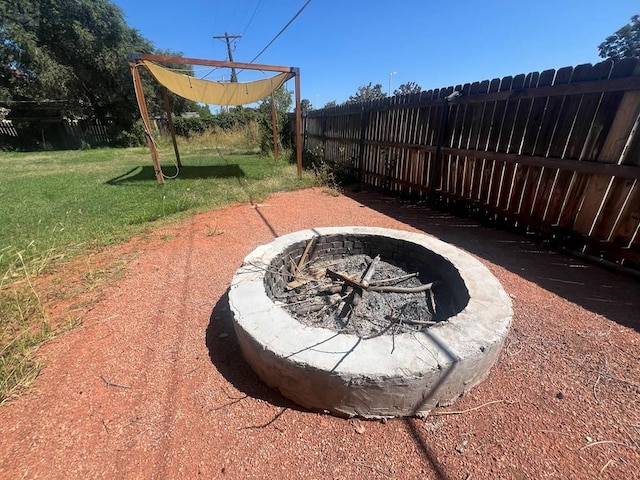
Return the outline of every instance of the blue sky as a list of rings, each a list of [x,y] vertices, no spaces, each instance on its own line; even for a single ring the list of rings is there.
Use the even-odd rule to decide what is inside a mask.
[[[300,67],[302,96],[318,108],[330,101],[344,102],[363,85],[381,83],[385,92],[407,82],[415,82],[425,90],[512,75],[599,61],[597,45],[629,21],[631,16],[640,13],[640,3],[636,0],[534,0],[522,2],[495,0],[491,2],[408,0],[402,1],[312,0],[302,13],[254,63]],[[211,38],[225,33],[243,35],[234,44],[234,61],[250,62],[274,37],[307,1],[299,0],[114,0],[124,12],[127,23],[138,30],[158,48],[181,52],[188,57],[227,60],[225,42]],[[229,72],[204,70],[197,73],[217,80],[229,78]],[[238,76],[241,82],[269,76],[259,72],[243,71]]]

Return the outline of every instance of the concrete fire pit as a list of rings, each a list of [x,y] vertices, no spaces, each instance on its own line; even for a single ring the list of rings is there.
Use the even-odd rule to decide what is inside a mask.
[[[511,301],[496,278],[479,261],[457,248],[429,236],[404,231],[367,227],[332,227],[302,231],[280,237],[271,243],[259,247],[248,255],[234,276],[229,294],[234,326],[243,355],[252,368],[263,381],[300,405],[348,417],[382,418],[402,416],[424,416],[434,407],[450,404],[484,379],[497,359],[512,319]],[[433,283],[434,324],[408,333],[380,335],[367,338],[330,329],[305,325],[290,315],[277,298],[288,287],[290,267],[304,257],[312,261],[334,260],[360,254],[380,257],[384,261],[416,272],[422,284]]]

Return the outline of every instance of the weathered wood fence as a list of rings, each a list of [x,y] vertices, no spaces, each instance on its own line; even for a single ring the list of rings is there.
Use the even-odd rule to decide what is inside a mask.
[[[55,118],[46,118],[42,120],[37,120],[31,122],[4,120],[0,123],[0,147],[6,145],[21,148],[64,149],[73,149],[82,148],[85,143],[92,147],[105,146],[111,142],[107,127],[97,120],[91,119],[72,121]]]
[[[640,264],[640,59],[629,59],[615,63],[609,61],[478,82],[364,103],[308,112],[304,122],[306,149],[319,155],[327,162],[357,175],[361,182],[393,192],[417,196],[466,208],[471,212],[511,223],[565,242],[569,248],[638,268]]]

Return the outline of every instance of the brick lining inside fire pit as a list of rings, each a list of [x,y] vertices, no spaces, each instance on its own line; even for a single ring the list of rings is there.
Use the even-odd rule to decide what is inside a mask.
[[[243,355],[262,380],[302,406],[327,411],[337,415],[375,418],[426,414],[434,406],[448,404],[485,378],[497,358],[511,321],[512,313],[510,300],[496,279],[480,262],[455,247],[425,235],[395,230],[365,227],[336,227],[308,230],[280,237],[270,244],[261,246],[248,255],[234,277],[229,294],[229,301],[234,317],[234,326]],[[417,271],[422,282],[437,282],[435,290],[437,323],[420,331],[365,339],[357,336],[301,324],[275,301],[286,288],[292,263],[298,263],[312,237],[316,246],[308,253],[310,261],[334,259],[356,254],[379,255],[385,261],[411,271]]]

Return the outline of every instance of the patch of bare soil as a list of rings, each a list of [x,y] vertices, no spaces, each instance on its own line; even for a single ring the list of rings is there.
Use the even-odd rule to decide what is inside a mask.
[[[49,343],[39,351],[45,366],[34,388],[0,408],[0,478],[399,478],[444,479],[635,478],[640,467],[640,280],[549,251],[523,237],[482,227],[473,222],[368,192],[331,197],[316,189],[272,195],[261,205],[238,205],[193,217],[139,239],[85,259],[87,269],[126,261],[124,274],[81,296],[49,305],[53,315],[64,315],[67,308],[82,309],[83,325]],[[433,235],[475,254],[498,278],[514,301],[514,322],[499,360],[486,380],[450,407],[435,409],[426,419],[400,419],[383,422],[341,419],[299,408],[261,383],[242,359],[231,325],[226,293],[230,280],[246,254],[279,235],[313,227],[358,224],[411,230]]]

